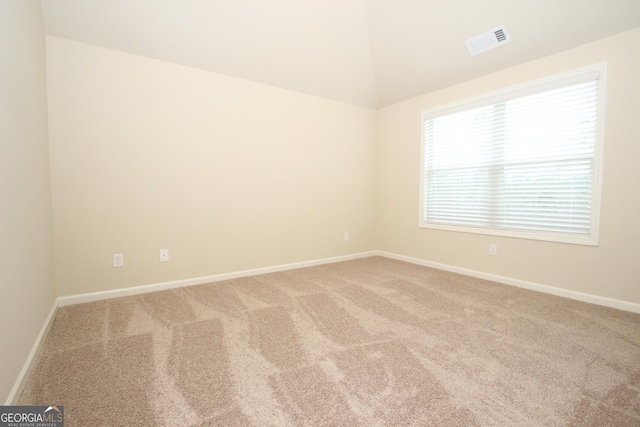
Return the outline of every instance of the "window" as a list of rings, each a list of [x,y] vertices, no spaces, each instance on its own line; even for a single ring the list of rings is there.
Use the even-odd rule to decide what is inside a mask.
[[[442,229],[594,245],[598,243],[599,198],[601,173],[605,63],[575,72],[450,106],[423,112],[421,196],[420,227]]]

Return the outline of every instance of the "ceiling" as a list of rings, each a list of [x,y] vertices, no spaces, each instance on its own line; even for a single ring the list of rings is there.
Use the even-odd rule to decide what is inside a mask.
[[[511,66],[545,56],[640,26],[640,0],[248,0],[41,0],[46,34],[189,66],[366,107],[379,108]],[[505,24],[512,42],[472,57],[466,49],[465,40]]]

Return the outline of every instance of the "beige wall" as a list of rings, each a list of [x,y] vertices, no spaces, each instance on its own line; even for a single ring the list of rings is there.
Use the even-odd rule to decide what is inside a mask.
[[[640,29],[631,31],[533,62],[512,68],[385,108],[379,111],[377,210],[378,218],[377,249],[428,261],[590,294],[632,302],[640,303],[640,268],[638,244],[640,240],[640,168],[637,164],[640,157]],[[593,247],[423,229],[418,229],[421,111],[522,83],[596,63],[608,61],[603,195],[601,209],[600,246]],[[489,243],[498,243],[498,257],[488,256]]]
[[[54,303],[53,267],[51,235],[51,211],[49,183],[49,164],[47,138],[46,85],[45,70],[45,39],[39,1],[0,1],[0,338],[0,402],[5,403],[19,374]]]
[[[53,202],[56,282],[61,296],[172,281],[358,253],[374,249],[375,111],[59,38],[47,37],[47,56],[52,189]],[[111,268],[113,253],[124,253],[125,268]],[[170,249],[170,262],[159,263],[159,249]],[[343,242],[343,232],[350,232],[350,242]]]
[[[633,111],[639,111],[640,95],[636,79],[640,66],[636,51],[640,46],[639,29],[413,99],[377,112],[163,62],[52,37],[47,37],[50,133],[57,283],[60,296],[170,281],[362,252],[374,249],[448,265],[631,302],[640,303],[639,272],[633,248],[640,231],[636,221],[640,208],[637,192],[621,191],[638,181],[638,170],[631,163],[640,150],[636,142],[640,129]],[[418,229],[420,111],[602,61],[608,61],[605,158],[600,247],[592,247]],[[125,268],[112,269],[111,254],[125,253]],[[158,249],[170,248],[171,262],[159,264]],[[488,256],[488,243],[498,243],[499,256]],[[352,240],[344,244],[341,234],[349,230]],[[377,137],[377,153],[370,142]]]

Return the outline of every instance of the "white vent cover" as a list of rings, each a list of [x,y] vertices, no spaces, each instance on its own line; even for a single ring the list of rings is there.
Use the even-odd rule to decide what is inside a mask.
[[[506,29],[505,24],[501,26],[472,38],[465,41],[468,50],[471,55],[474,55],[494,48],[510,42],[510,38]]]

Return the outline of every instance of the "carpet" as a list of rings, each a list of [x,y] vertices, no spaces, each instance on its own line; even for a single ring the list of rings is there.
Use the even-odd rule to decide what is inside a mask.
[[[552,426],[640,426],[640,315],[531,291],[381,257],[379,256],[59,308],[18,404],[23,405],[64,405],[66,426]]]

